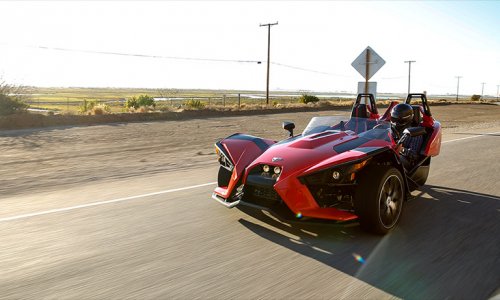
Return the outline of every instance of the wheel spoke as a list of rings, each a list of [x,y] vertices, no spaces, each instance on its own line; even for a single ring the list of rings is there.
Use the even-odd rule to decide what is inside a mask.
[[[383,193],[384,191],[386,198],[388,194],[389,196],[391,192],[390,187],[391,186],[387,183],[386,182],[383,188]]]
[[[392,196],[393,201],[397,202],[400,201],[401,193],[399,189],[397,189],[393,194],[393,198]]]
[[[389,206],[392,212],[394,213],[395,210],[396,212],[398,205],[396,202],[391,202],[391,204]]]
[[[386,179],[380,192],[379,199],[379,212],[381,221],[387,228],[391,227],[396,223],[402,208],[402,200],[403,193],[401,181],[397,176],[393,175]]]
[[[390,183],[391,189],[391,196],[393,197],[395,192],[397,189],[397,184],[396,179],[392,178],[391,179]]]

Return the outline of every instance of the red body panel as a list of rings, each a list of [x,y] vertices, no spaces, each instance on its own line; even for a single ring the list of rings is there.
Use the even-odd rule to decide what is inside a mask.
[[[439,122],[435,121],[433,123],[433,131],[429,139],[425,149],[423,155],[428,156],[436,156],[440,153],[441,139],[442,134],[441,125]]]
[[[225,199],[228,198],[236,187],[242,176],[246,167],[254,160],[265,151],[256,144],[250,140],[232,139],[230,137],[221,141],[231,160],[234,162],[234,168],[228,187],[217,187],[214,192]],[[259,139],[269,146],[275,143],[275,142],[271,140]]]

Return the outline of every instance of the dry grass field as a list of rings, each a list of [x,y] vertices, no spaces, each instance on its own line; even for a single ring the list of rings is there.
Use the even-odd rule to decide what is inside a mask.
[[[118,113],[129,112],[124,106],[125,100],[142,95],[148,95],[157,99],[163,99],[156,101],[156,111],[175,111],[179,109],[195,109],[199,108],[188,105],[190,100],[199,101],[205,108],[216,109],[255,109],[265,105],[265,94],[261,91],[209,90],[151,89],[129,88],[80,88],[76,87],[64,88],[50,88],[32,87],[26,89],[26,101],[32,108],[48,110],[55,114],[68,114],[73,115],[82,114],[81,107],[85,101],[91,101],[109,106],[111,113]],[[325,105],[350,106],[353,95],[342,93],[330,93],[277,91],[273,91],[270,96],[270,107],[279,107],[300,106],[299,97],[303,94],[312,94],[318,96]],[[446,103],[454,102],[455,98],[448,96],[434,96],[430,98],[431,102]],[[394,94],[378,94],[381,102],[389,100],[401,99],[406,95]],[[470,101],[470,97],[461,97],[458,102],[463,103]]]

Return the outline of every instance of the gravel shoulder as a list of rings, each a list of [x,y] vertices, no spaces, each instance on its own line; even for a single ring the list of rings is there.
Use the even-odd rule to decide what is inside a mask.
[[[79,185],[97,181],[108,180],[158,174],[180,170],[212,166],[215,161],[213,143],[235,132],[241,132],[278,140],[285,138],[286,134],[281,128],[281,122],[286,120],[295,121],[297,130],[301,131],[313,116],[348,115],[346,110],[331,111],[269,114],[263,115],[199,118],[188,120],[179,120],[133,123],[118,123],[105,125],[0,131],[0,156],[2,160],[2,167],[0,171],[0,197],[30,192],[56,189],[62,186]],[[488,132],[493,128],[500,128],[500,106],[490,105],[449,105],[431,107],[432,114],[442,123],[445,135],[475,132]]]

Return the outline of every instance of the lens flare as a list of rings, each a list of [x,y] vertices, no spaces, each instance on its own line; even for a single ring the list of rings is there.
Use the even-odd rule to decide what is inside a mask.
[[[364,259],[361,255],[354,253],[352,254],[356,261],[357,261],[363,264],[364,262],[365,264],[365,260]]]
[[[301,217],[302,219],[302,214],[303,213],[299,212],[296,214],[296,218],[300,219]]]

